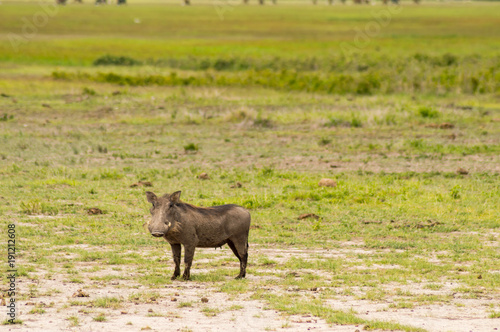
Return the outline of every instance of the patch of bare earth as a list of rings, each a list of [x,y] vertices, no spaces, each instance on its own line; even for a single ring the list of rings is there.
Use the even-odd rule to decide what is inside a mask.
[[[266,330],[307,331],[350,331],[363,330],[363,326],[345,325],[330,326],[322,319],[308,315],[290,316],[268,308],[268,304],[251,298],[252,291],[236,294],[227,294],[217,290],[224,282],[177,281],[160,286],[150,287],[142,285],[134,279],[138,274],[131,265],[115,266],[102,266],[98,269],[92,269],[98,262],[74,262],[75,268],[81,272],[77,275],[84,283],[68,282],[70,276],[62,268],[59,273],[48,273],[39,269],[34,274],[39,278],[33,279],[20,278],[18,287],[24,295],[29,293],[29,289],[36,286],[36,291],[31,298],[18,301],[18,312],[23,324],[3,327],[6,331],[135,331],[143,330],[164,331],[262,331]],[[427,294],[446,296],[450,299],[444,303],[420,304],[416,303],[414,307],[402,309],[392,306],[398,300],[390,298],[378,301],[362,300],[356,294],[345,295],[340,288],[318,289],[316,296],[327,290],[335,295],[325,300],[324,304],[335,310],[348,311],[352,309],[363,319],[389,321],[421,328],[431,331],[497,331],[500,326],[498,319],[488,318],[492,303],[498,303],[500,296],[498,292],[479,299],[471,299],[456,292],[458,284],[447,282],[438,283],[437,289],[427,289],[424,283],[408,283],[403,290],[416,296]],[[273,280],[284,278],[288,270],[281,266],[292,257],[310,260],[330,258],[352,260],[358,253],[369,254],[375,252],[361,248],[362,243],[351,242],[333,249],[274,249],[252,246],[250,265],[250,270],[257,271],[247,275],[249,285],[260,286],[268,279],[270,284],[268,291],[282,294],[291,290],[278,286]],[[196,258],[191,275],[207,273],[219,267],[206,266],[208,261],[229,258],[233,259],[231,251],[226,248],[222,250],[200,249],[196,252],[204,257]],[[114,298],[119,300],[116,306],[104,307],[95,304],[95,299]],[[266,257],[276,262],[274,266],[259,265],[255,263],[259,257]],[[393,293],[402,286],[397,284],[385,284],[380,287]],[[330,279],[327,271],[317,271],[320,276],[326,280]],[[237,273],[238,264],[234,262],[228,266]],[[45,313],[29,313],[36,308],[44,309]],[[297,271],[299,276],[312,271],[305,269]],[[76,297],[80,289],[89,297]],[[94,320],[102,314],[106,321]],[[371,268],[394,268],[385,266]],[[292,290],[300,293],[310,291]],[[172,267],[170,260],[166,263]]]
[[[102,308],[95,308],[90,305],[65,307],[64,304],[72,300],[70,294],[77,291],[83,285],[72,285],[68,284],[58,288],[63,292],[49,298],[38,298],[22,305],[21,314],[24,322],[23,326],[12,326],[11,331],[136,331],[141,330],[164,331],[249,331],[280,330],[285,326],[289,326],[288,331],[312,330],[319,331],[329,331],[328,325],[317,318],[287,317],[275,311],[265,309],[265,305],[259,301],[244,299],[229,300],[226,294],[218,292],[204,284],[195,282],[179,282],[161,289],[150,289],[142,286],[136,289],[105,287],[96,290],[88,289],[89,297],[84,302],[91,301],[96,298],[111,297],[128,299],[130,295],[140,292],[154,292],[160,294],[155,300],[148,303],[135,303],[125,300],[118,309]],[[40,304],[54,302],[55,306],[51,308],[45,307],[46,313],[39,315],[25,315],[35,306],[30,303]],[[79,326],[73,326],[67,317],[78,316]],[[106,322],[98,322],[93,319],[103,312],[106,318]],[[208,308],[208,315],[203,312],[204,308]],[[202,298],[208,299],[207,303],[202,302]],[[57,286],[46,283],[50,287]],[[293,320],[302,322],[295,324]]]
[[[456,289],[462,285],[450,282],[434,283],[441,287],[437,290],[427,289],[425,283],[410,283],[406,285],[384,285],[379,288],[392,293],[402,289],[416,297],[420,295],[450,296],[451,300],[446,303],[419,305],[417,302],[413,308],[404,309],[391,307],[397,302],[394,298],[383,301],[360,300],[357,296],[342,295],[340,289],[334,299],[327,299],[325,304],[335,310],[347,311],[352,310],[357,313],[358,317],[369,320],[388,321],[425,329],[429,331],[454,331],[458,332],[483,331],[500,331],[500,320],[489,318],[491,311],[491,306],[500,303],[500,292],[495,292],[481,299],[469,299],[466,294],[459,294]],[[374,251],[353,247],[357,244],[353,242],[349,246],[345,245],[340,249],[315,249],[311,250],[297,249],[280,250],[258,249],[260,253],[280,262],[284,262],[293,257],[298,258],[336,258],[343,257],[347,260],[353,260],[352,254],[367,254],[374,253]],[[376,265],[370,265],[370,269],[391,268],[397,268],[397,266],[380,266]],[[364,269],[364,266],[358,266],[357,269]],[[407,301],[412,302],[411,298]]]

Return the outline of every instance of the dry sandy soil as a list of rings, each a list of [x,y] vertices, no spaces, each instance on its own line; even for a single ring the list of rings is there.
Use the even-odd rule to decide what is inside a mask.
[[[3,326],[0,331],[138,331],[144,330],[161,331],[350,331],[362,331],[364,326],[344,325],[329,326],[324,320],[311,316],[290,316],[268,308],[267,304],[250,298],[250,292],[235,296],[220,292],[211,282],[179,281],[156,288],[150,288],[129,280],[96,281],[88,278],[97,275],[132,275],[125,266],[120,272],[107,267],[96,272],[81,273],[84,284],[68,282],[67,276],[52,274],[50,279],[42,278],[47,274],[39,272],[40,280],[21,278],[17,286],[24,292],[36,281],[38,295],[28,300],[19,301],[19,318],[23,321],[23,325]],[[395,309],[389,307],[389,302],[379,303],[340,294],[326,302],[331,308],[346,311],[352,309],[362,318],[390,321],[423,328],[429,331],[478,331],[496,331],[500,329],[500,320],[489,318],[489,303],[498,301],[498,294],[480,299],[466,299],[454,294],[455,284],[445,282],[439,290],[426,289],[420,284],[409,284],[406,290],[416,294],[453,294],[453,300],[446,304],[417,306],[411,309]],[[364,249],[347,246],[339,249],[323,250],[307,250],[293,249],[281,250],[253,247],[251,254],[255,257],[264,255],[280,264],[292,257],[342,257],[347,253]],[[105,297],[125,299],[117,308],[101,308],[90,305],[91,300]],[[131,300],[131,294],[153,292],[157,295],[137,301]],[[230,249],[225,248],[215,253],[216,258],[231,257]],[[204,261],[196,258],[192,273],[210,272],[210,269],[197,269],[195,264]],[[250,274],[246,277],[252,282],[262,281],[263,277]],[[89,268],[95,262],[75,264],[76,269]],[[270,284],[269,292],[287,291],[308,292],[312,291],[275,289]],[[89,297],[76,297],[72,296],[81,288]],[[28,313],[36,307],[45,309],[44,314]],[[106,321],[100,322],[93,320],[101,313],[105,313]],[[213,249],[199,249],[198,253],[213,254]],[[71,316],[78,317],[78,325],[72,323]],[[229,266],[237,271],[239,265],[235,262]],[[83,305],[73,305],[77,300]],[[189,302],[190,306],[179,305]],[[262,266],[262,273],[267,268]],[[318,294],[322,289],[314,291]]]

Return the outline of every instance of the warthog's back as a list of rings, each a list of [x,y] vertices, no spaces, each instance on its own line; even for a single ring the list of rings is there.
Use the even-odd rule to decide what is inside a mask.
[[[181,223],[184,223],[186,226],[190,224],[194,227],[199,241],[197,247],[219,247],[226,243],[229,238],[242,236],[247,238],[249,232],[251,219],[250,214],[247,210],[240,206],[232,204],[209,207],[197,207],[189,204],[183,203],[181,207],[182,211],[181,216]]]

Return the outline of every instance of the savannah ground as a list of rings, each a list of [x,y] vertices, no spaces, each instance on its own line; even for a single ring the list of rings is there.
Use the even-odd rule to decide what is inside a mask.
[[[500,155],[500,29],[500,5],[493,3],[428,3],[417,6],[406,2],[370,40],[350,53],[341,52],[342,43],[353,44],[357,29],[363,29],[384,6],[331,6],[282,1],[276,7],[205,2],[188,7],[169,4],[130,3],[122,7],[72,4],[62,7],[32,36],[22,35],[23,23],[41,10],[40,4],[4,2],[0,5],[0,216],[7,244],[7,224],[16,223],[18,324],[3,326],[5,330],[205,331],[306,330],[494,331],[500,329]],[[189,282],[169,280],[174,268],[168,243],[152,237],[143,226],[150,216],[145,190],[159,194],[181,190],[183,201],[204,206],[233,203],[247,207],[252,215],[247,279],[234,281],[239,265],[231,250],[197,249]],[[6,273],[1,273],[2,298],[9,301]],[[318,187],[321,178],[334,178],[337,187]],[[9,32],[25,38],[13,47]],[[154,187],[145,187],[139,181],[149,181]],[[210,179],[198,178],[205,171]],[[302,214],[315,214],[300,220]]]

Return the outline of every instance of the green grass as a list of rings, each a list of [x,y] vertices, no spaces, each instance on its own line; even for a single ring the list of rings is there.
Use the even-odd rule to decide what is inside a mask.
[[[355,325],[364,324],[364,330],[375,330],[379,329],[384,330],[392,330],[422,332],[426,330],[417,328],[411,326],[388,322],[383,321],[367,320],[360,318],[353,312],[337,311],[323,305],[317,301],[314,301],[307,303],[302,302],[298,303],[287,296],[267,296],[270,304],[272,308],[286,312],[295,315],[306,315],[308,314],[325,319],[328,324]]]
[[[66,318],[70,323],[70,326],[75,327],[80,326],[80,321],[78,317],[79,316],[70,316]]]
[[[94,317],[93,318],[94,321],[99,322],[104,322],[108,320],[105,315],[106,314],[100,313],[98,316]]]
[[[154,58],[167,54],[173,57],[216,57],[229,54],[245,57],[284,56],[308,57],[312,54],[324,57],[340,53],[342,43],[352,42],[356,35],[356,28],[364,28],[383,7],[336,6],[326,10],[321,6],[313,6],[309,5],[293,6],[284,4],[264,7],[236,5],[221,18],[213,5],[182,7],[177,5],[135,4],[117,9],[110,7],[97,7],[90,5],[61,7],[29,42],[19,45],[17,52],[11,47],[5,36],[0,51],[1,59],[15,62],[66,65],[91,63],[99,56],[109,54],[143,59]],[[476,5],[450,4],[446,6],[427,5],[403,7],[400,12],[392,15],[389,27],[382,28],[362,49],[362,53],[381,53],[398,55],[426,50],[433,54],[456,53],[479,54],[496,54],[499,44],[497,30],[489,28],[498,24],[497,4],[492,2]],[[30,17],[40,8],[34,5],[8,4],[2,10],[3,17],[0,30],[20,34],[23,26],[22,17]],[[192,29],[191,24],[195,19],[203,29]],[[107,30],[102,30],[99,22],[107,21]],[[79,50],[92,48],[92,52],[82,52]],[[136,18],[140,19],[140,24],[133,24]],[[38,52],[43,45],[44,52]]]
[[[213,317],[220,313],[222,311],[218,308],[215,308],[206,306],[201,309],[201,311],[205,316],[209,317]]]
[[[232,306],[228,308],[228,310],[233,311],[240,310],[244,309],[244,307],[240,305],[232,305]]]
[[[194,305],[190,302],[185,302],[185,301],[183,302],[179,302],[178,307],[178,308],[182,308],[191,307]]]
[[[500,312],[492,312],[489,316],[489,318],[500,318]]]
[[[368,70],[350,72],[346,70],[338,69],[326,74],[322,71],[304,72],[283,69],[279,71],[251,69],[234,73],[209,73],[205,72],[187,75],[183,72],[179,76],[175,70],[166,75],[158,74],[147,74],[133,75],[119,74],[114,71],[99,71],[95,74],[81,72],[53,71],[52,76],[56,80],[110,83],[120,86],[191,86],[202,87],[206,86],[227,87],[260,87],[288,91],[301,91],[331,94],[342,94],[367,95],[401,93],[422,93],[443,95],[458,91],[464,94],[476,94],[498,93],[500,89],[500,77],[487,72],[499,65],[498,61],[490,66],[476,66],[469,68],[461,62],[452,68],[436,68],[429,66],[417,64],[407,67],[410,71],[404,71],[399,68],[405,63],[412,62],[411,59],[403,59],[401,63],[396,63],[387,68],[381,67],[374,67]],[[437,118],[439,113],[422,107],[418,113],[425,118]],[[417,75],[413,72],[415,66],[424,67],[416,70],[430,72],[424,77]],[[349,123],[354,127],[362,127],[360,119],[353,118]],[[394,62],[389,59],[376,59],[372,61],[389,62]],[[396,74],[404,84],[399,81],[390,81]],[[270,126],[266,122],[263,126]]]
[[[8,319],[7,319],[2,322],[2,325],[9,325],[18,324],[22,325],[23,323],[23,321],[19,319],[16,319],[12,321]]]
[[[34,308],[28,312],[30,313],[28,314],[44,314],[46,312],[45,309],[41,308]]]
[[[103,298],[94,299],[96,300],[92,301],[92,305],[93,307],[102,308],[111,308],[116,309],[121,307],[121,302],[122,304],[123,300],[115,297],[101,297]]]
[[[199,146],[198,145],[193,143],[190,143],[184,146],[185,153],[186,152],[191,152],[189,151],[196,152],[199,150]]]

